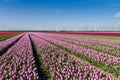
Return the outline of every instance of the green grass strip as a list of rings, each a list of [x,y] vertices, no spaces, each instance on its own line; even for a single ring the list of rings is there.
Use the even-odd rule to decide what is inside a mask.
[[[0,35],[0,41],[10,38],[19,34],[6,34],[4,35]]]
[[[106,39],[115,40],[120,40],[120,37],[118,36],[106,36],[94,35],[89,35],[77,34],[63,34],[61,35],[70,36],[78,36],[83,37],[96,38]]]

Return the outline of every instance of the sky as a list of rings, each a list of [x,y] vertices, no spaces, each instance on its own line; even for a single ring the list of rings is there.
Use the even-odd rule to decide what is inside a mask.
[[[0,0],[0,30],[120,30],[120,0]]]

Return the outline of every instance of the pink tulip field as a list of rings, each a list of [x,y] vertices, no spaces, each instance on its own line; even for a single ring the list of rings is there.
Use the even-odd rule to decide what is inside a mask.
[[[81,36],[75,36],[70,34],[68,35],[64,34],[66,33],[62,33],[42,32],[22,32],[24,33],[17,34],[17,35],[7,39],[0,41],[0,80],[120,80],[120,40],[118,39],[114,40],[110,39],[93,37]]]

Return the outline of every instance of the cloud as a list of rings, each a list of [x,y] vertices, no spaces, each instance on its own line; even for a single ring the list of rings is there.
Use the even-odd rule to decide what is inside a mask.
[[[120,12],[119,12],[115,14],[114,17],[119,18],[120,18]]]

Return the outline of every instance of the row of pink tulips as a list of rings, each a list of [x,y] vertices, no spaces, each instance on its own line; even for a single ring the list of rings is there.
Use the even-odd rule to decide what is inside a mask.
[[[82,41],[90,43],[95,43],[103,45],[111,46],[115,47],[120,48],[120,41],[118,40],[102,39],[98,38],[95,38],[91,37],[93,38],[81,36],[69,36],[58,34],[51,34],[43,33],[45,34],[49,36],[49,35],[53,35],[54,36],[55,35],[61,37],[63,37],[75,40],[80,41]]]
[[[66,38],[66,36],[60,37],[59,38],[56,34],[56,36],[50,36],[53,38],[57,39],[68,42],[78,45],[83,46],[83,47],[92,49],[97,50],[97,51],[106,53],[113,56],[120,57],[120,53],[119,55],[120,51],[120,48],[110,47],[110,46],[98,44],[84,41],[82,39],[81,41],[74,39],[76,40],[74,40],[70,38]]]
[[[9,50],[0,57],[0,80],[8,79],[11,80],[38,80],[39,76],[38,78],[38,74],[36,70],[37,69],[35,65],[35,61],[33,55],[32,49],[30,41],[28,34],[27,32],[21,39],[10,48],[9,49]]]
[[[77,58],[78,57],[73,56],[66,52],[53,45],[46,41],[38,37],[36,37],[41,35],[40,34],[36,34],[38,36],[36,36],[32,35],[31,36],[35,44],[39,50],[42,57],[44,61],[44,64],[47,66],[49,66],[49,69],[51,72],[52,77],[50,78],[53,80],[53,79],[58,80],[114,80],[111,76],[107,75],[102,71],[99,70],[87,63],[82,60]],[[44,35],[44,38],[46,38],[48,37]]]
[[[3,41],[0,41],[0,50],[1,50],[16,40],[24,34],[20,34],[20,35],[15,36],[11,38],[7,39]]]
[[[38,33],[40,34],[37,33],[33,33],[36,35],[49,41],[61,46],[68,49],[73,51],[77,53],[78,54],[84,55],[85,56],[99,63],[103,64],[107,66],[113,66],[113,67],[120,64],[120,57],[117,57],[106,54],[102,52],[98,52],[94,50],[85,48],[81,46],[77,46],[77,45],[66,42],[59,40],[51,38],[50,39],[50,34],[48,37],[47,35],[43,33]]]

